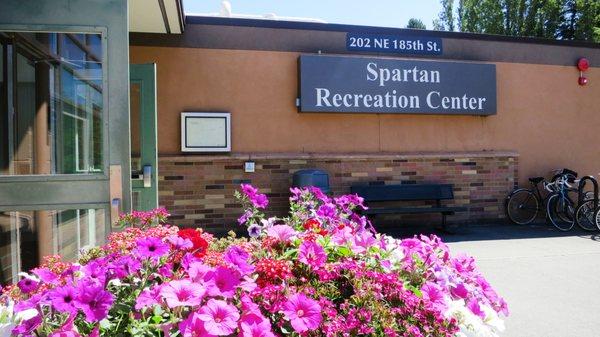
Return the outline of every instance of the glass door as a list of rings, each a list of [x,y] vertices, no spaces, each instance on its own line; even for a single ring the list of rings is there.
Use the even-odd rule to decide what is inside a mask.
[[[106,87],[106,50],[105,37],[102,31],[45,32],[0,30],[0,286],[18,281],[18,272],[28,270],[38,265],[44,256],[58,254],[67,260],[75,260],[82,249],[103,243],[110,226],[110,200],[108,153],[109,130]]]
[[[156,64],[131,64],[130,69],[130,115],[131,137],[132,209],[139,210],[150,210],[157,207],[158,203],[157,145],[156,72]]]

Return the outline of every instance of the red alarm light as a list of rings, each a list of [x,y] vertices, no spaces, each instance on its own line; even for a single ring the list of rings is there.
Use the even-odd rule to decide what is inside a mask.
[[[588,70],[589,68],[589,61],[585,58],[580,58],[577,63],[577,66],[579,70],[583,72]]]

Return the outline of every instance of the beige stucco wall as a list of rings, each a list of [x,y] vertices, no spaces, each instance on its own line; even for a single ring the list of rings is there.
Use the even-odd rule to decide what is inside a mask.
[[[520,154],[519,174],[521,181],[532,175],[546,174],[552,169],[567,166],[586,174],[598,174],[600,170],[600,158],[596,137],[600,124],[600,67],[588,71],[589,84],[583,88],[577,84],[578,72],[575,67],[508,63],[497,63],[497,82],[498,114],[490,117],[462,116],[335,114],[318,114],[298,113],[294,103],[297,93],[297,59],[299,53],[188,48],[142,47],[130,47],[131,63],[157,63],[158,95],[159,155],[180,154],[180,112],[185,111],[227,111],[232,113],[232,148],[234,152],[392,152],[514,150]]]

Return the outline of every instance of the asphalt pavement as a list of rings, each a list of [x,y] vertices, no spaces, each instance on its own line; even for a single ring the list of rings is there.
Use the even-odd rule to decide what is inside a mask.
[[[576,229],[571,232],[563,233],[543,224],[527,226],[518,226],[510,224],[499,225],[473,226],[458,229],[457,233],[449,235],[438,233],[449,245],[453,253],[462,252],[474,256],[478,266],[492,285],[508,302],[510,315],[505,321],[507,328],[502,337],[600,337],[600,232],[587,233]],[[397,236],[407,236],[407,231]]]

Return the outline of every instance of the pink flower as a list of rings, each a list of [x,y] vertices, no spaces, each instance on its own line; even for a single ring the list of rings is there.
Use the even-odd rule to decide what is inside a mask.
[[[77,309],[74,304],[76,297],[76,289],[72,286],[64,286],[55,288],[48,293],[48,298],[52,304],[52,305],[58,312],[62,312],[72,314],[77,314]]]
[[[188,274],[192,281],[200,283],[204,281],[206,277],[209,273],[210,272],[214,270],[212,267],[206,265],[201,262],[197,261],[195,261],[190,263],[187,269]]]
[[[335,205],[331,203],[327,203],[320,206],[316,213],[319,217],[326,218],[330,220],[335,220],[337,215],[337,209]]]
[[[21,291],[22,292],[26,294],[30,293],[36,290],[40,282],[36,278],[29,276],[25,276],[24,278],[17,282],[17,286]]]
[[[199,320],[203,321],[205,330],[210,334],[221,336],[226,336],[232,334],[237,327],[237,322],[240,317],[239,313],[236,307],[227,303],[227,302],[219,300],[211,299],[198,312],[197,316]]]
[[[254,271],[254,267],[247,262],[250,256],[245,250],[238,246],[234,245],[228,248],[225,255],[225,260],[235,266],[242,275],[246,275]]]
[[[227,298],[231,298],[235,293],[236,288],[240,283],[240,273],[236,270],[231,269],[226,267],[220,266],[214,271],[209,272],[204,279],[207,281],[208,293],[211,296],[221,296]]]
[[[354,243],[353,241],[352,251],[357,254],[363,253],[367,251],[370,247],[376,245],[376,240],[372,233],[368,231],[362,231],[361,233],[357,233],[354,237]]]
[[[175,280],[168,283],[162,287],[160,293],[164,298],[169,308],[173,308],[181,306],[196,306],[201,304],[201,301],[206,291],[201,285],[193,283],[191,281],[183,279],[185,280]]]
[[[179,328],[180,332],[183,337],[215,337],[215,335],[209,333],[205,330],[204,326],[204,322],[198,318],[198,313],[193,313],[188,316],[188,318],[179,323]]]
[[[247,197],[254,207],[261,209],[265,209],[268,204],[268,200],[266,196],[266,195],[258,193],[258,189],[248,184],[241,184],[241,187],[242,191]],[[241,222],[240,220],[240,224],[246,221]]]
[[[272,237],[280,241],[285,242],[289,241],[294,238],[297,234],[297,231],[296,231],[291,227],[287,225],[276,225],[269,227],[267,230],[267,236]]]
[[[248,323],[242,322],[240,325],[240,337],[275,337],[271,330],[271,325],[270,327],[269,321],[265,321],[259,324],[257,323]]]
[[[90,281],[88,282],[81,282],[77,289],[78,293],[78,297],[75,301],[75,305],[84,312],[86,320],[90,322],[100,321],[107,317],[109,311],[114,301],[113,295],[101,286]]]
[[[300,245],[299,250],[298,257],[299,261],[310,266],[314,269],[317,269],[323,266],[327,260],[327,255],[324,250],[320,245],[315,242],[309,241],[305,241]]]
[[[485,313],[481,308],[477,300],[478,299],[472,298],[466,305],[469,310],[474,314],[478,316],[483,319],[485,319],[486,314]]]
[[[57,331],[52,333],[49,337],[81,337],[81,336],[74,327],[73,324],[76,314],[72,314],[67,320],[63,326]]]
[[[421,287],[421,291],[423,295],[423,299],[431,303],[433,307],[441,309],[445,308],[445,302],[444,295],[439,286],[431,282],[427,282]]]
[[[136,300],[135,309],[140,310],[145,308],[152,307],[158,303],[160,294],[161,286],[156,286],[151,289],[145,289],[141,292]]]
[[[290,322],[296,332],[301,333],[318,328],[322,320],[321,308],[317,301],[309,298],[305,295],[301,293],[293,295],[283,305],[283,312],[285,316]]]
[[[174,249],[179,250],[188,250],[194,247],[192,241],[186,238],[183,238],[177,235],[172,235],[167,238],[167,239],[173,246]]]
[[[465,284],[464,283],[460,283],[453,287],[452,286],[451,291],[452,295],[458,298],[465,298],[468,296],[469,292],[465,286]]]
[[[148,258],[157,259],[165,255],[169,252],[169,245],[163,242],[160,238],[148,237],[136,241],[137,246],[134,253],[142,257]]]

